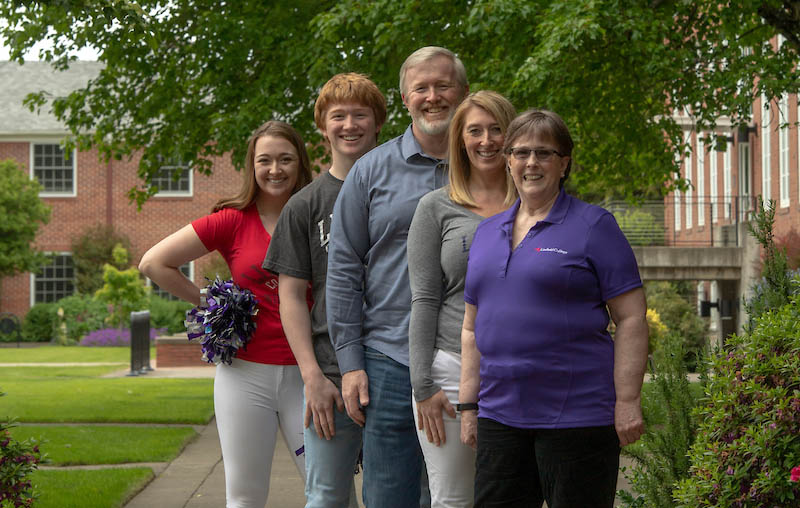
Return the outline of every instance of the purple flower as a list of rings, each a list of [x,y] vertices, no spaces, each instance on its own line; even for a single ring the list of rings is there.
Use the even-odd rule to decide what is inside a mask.
[[[80,342],[80,346],[96,346],[100,347],[117,346],[130,346],[130,329],[104,328],[104,329],[96,330],[85,335]],[[166,330],[162,328],[158,329],[151,328],[150,333],[150,343],[154,342],[156,336],[163,334]]]
[[[734,470],[732,466],[729,466],[729,467],[726,472],[727,475],[732,475],[734,474]]]

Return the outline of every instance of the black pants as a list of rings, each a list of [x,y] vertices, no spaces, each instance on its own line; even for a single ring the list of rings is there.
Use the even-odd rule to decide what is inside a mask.
[[[550,508],[613,508],[619,464],[619,440],[613,426],[560,429],[523,429],[507,426],[487,418],[478,418],[475,490],[475,508],[503,507],[512,508],[541,507],[544,500]]]

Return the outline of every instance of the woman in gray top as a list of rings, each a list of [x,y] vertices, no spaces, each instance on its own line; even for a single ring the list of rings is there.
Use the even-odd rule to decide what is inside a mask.
[[[502,150],[506,128],[516,114],[513,105],[500,94],[490,91],[479,91],[468,96],[455,111],[449,132],[449,185],[429,193],[420,200],[410,227],[407,248],[412,304],[409,338],[410,369],[419,439],[427,466],[433,507],[472,507],[475,457],[473,449],[460,442],[460,419],[456,413],[460,372],[461,328],[464,312],[463,294],[469,248],[477,225],[485,218],[507,209],[516,199],[515,185],[506,171]],[[467,407],[460,410],[478,410]]]

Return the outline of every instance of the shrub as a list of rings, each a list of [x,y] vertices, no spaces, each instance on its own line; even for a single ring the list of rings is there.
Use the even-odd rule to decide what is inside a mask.
[[[72,343],[79,341],[83,336],[92,331],[97,330],[105,326],[105,321],[109,315],[107,306],[87,295],[76,294],[72,296],[64,298],[55,303],[55,307],[63,309],[63,322],[66,328],[65,332],[67,340]]]
[[[216,250],[208,255],[210,259],[203,268],[203,277],[210,280],[214,280],[218,276],[224,280],[232,279],[230,269],[222,256]]]
[[[743,334],[730,336],[726,344],[726,349],[713,357],[711,364],[712,370],[706,386],[707,403],[696,411],[702,420],[695,443],[690,450],[691,476],[680,482],[673,495],[685,507],[710,506],[755,507],[796,506],[800,498],[800,484],[795,481],[797,468],[800,464],[800,296],[798,292],[800,277],[788,278],[785,253],[775,247],[772,234],[774,214],[774,200],[765,209],[761,201],[752,232],[765,249],[762,288],[747,305],[747,311],[754,311]]]
[[[139,271],[134,267],[122,270],[111,264],[105,264],[103,271],[103,287],[95,293],[95,298],[99,301],[112,305],[113,311],[108,320],[110,324],[122,326],[128,323],[130,312],[145,309],[148,301],[148,291],[139,275]],[[121,244],[117,244],[114,248],[113,256],[115,265],[127,266],[128,260],[128,253]]]
[[[647,431],[642,437],[640,444],[623,448],[622,453],[635,459],[635,464],[625,475],[636,495],[626,491],[617,492],[625,507],[669,508],[673,506],[671,493],[676,482],[688,476],[689,466],[687,452],[695,437],[697,425],[691,414],[697,400],[690,390],[684,356],[682,339],[673,333],[664,336],[661,346],[654,355],[651,397],[642,405]]]
[[[130,346],[131,333],[129,329],[109,328],[104,328],[90,332],[80,340],[79,346],[96,347],[121,346]],[[162,328],[150,328],[150,342],[153,343],[156,337],[164,334],[166,330]]]
[[[775,200],[770,200],[766,207],[759,196],[757,209],[752,223],[748,223],[748,228],[752,236],[756,238],[763,248],[763,254],[762,281],[754,287],[754,296],[745,305],[745,309],[749,317],[749,325],[752,326],[755,320],[770,309],[776,309],[786,304],[793,291],[788,273],[788,265],[786,253],[777,247],[774,240],[773,231],[775,208]]]
[[[83,294],[92,295],[103,286],[103,272],[102,267],[106,264],[114,264],[112,252],[115,246],[119,244],[129,251],[131,244],[127,236],[117,231],[110,225],[99,224],[85,230],[71,245],[75,276],[75,286],[77,291]],[[123,265],[116,268],[125,268]]]
[[[684,359],[690,372],[697,371],[697,365],[707,345],[707,324],[697,313],[696,307],[682,295],[679,287],[670,282],[656,281],[645,283],[648,307],[654,309],[658,314],[662,323],[666,326],[667,330],[683,338]],[[660,346],[656,337],[651,337],[651,344],[655,352]]]
[[[647,212],[639,209],[626,209],[626,210],[615,213],[615,217],[621,229],[632,246],[645,246],[663,244],[665,231],[663,221],[657,221],[653,214]]]
[[[649,332],[648,352],[652,354],[656,345],[661,345],[668,330],[661,320],[660,316],[656,310],[652,308],[648,308],[646,312],[646,316]]]
[[[726,350],[712,358],[712,373],[706,389],[707,403],[696,411],[701,420],[697,440],[690,450],[691,476],[680,483],[673,496],[685,507],[714,506],[752,507],[796,506],[800,496],[800,484],[790,481],[790,471],[800,464],[800,301],[796,295],[789,303],[776,311],[763,313],[744,334],[729,337]]]
[[[21,441],[15,440],[8,430],[18,425],[13,419],[7,418],[0,421],[0,507],[5,508],[30,507],[38,496],[34,490],[32,483],[27,477],[37,469],[39,464],[46,461],[46,456],[42,455],[36,442],[30,439]],[[0,392],[0,397],[6,394]]]
[[[152,326],[159,328],[166,328],[169,334],[177,334],[187,331],[184,323],[186,311],[192,308],[192,304],[182,301],[174,301],[165,299],[155,295],[151,295],[149,308],[151,321]]]
[[[37,303],[30,308],[23,321],[22,328],[23,337],[26,341],[35,342],[51,342],[55,336],[55,331],[58,326],[57,306],[53,303]]]
[[[800,233],[792,226],[786,233],[775,240],[776,245],[786,253],[788,268],[792,270],[796,270],[800,268]]]

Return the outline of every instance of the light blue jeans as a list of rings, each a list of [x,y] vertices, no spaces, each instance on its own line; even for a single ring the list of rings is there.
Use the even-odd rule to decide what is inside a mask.
[[[423,472],[423,456],[419,445],[411,403],[412,399],[409,368],[368,346],[365,350],[365,365],[368,381],[370,403],[366,408],[366,424],[364,430],[364,474],[362,494],[365,506],[372,508],[415,508],[420,506],[421,476]]]
[[[306,508],[345,508],[358,506],[353,478],[362,443],[362,429],[349,418],[345,412],[340,412],[334,408],[335,420],[335,435],[330,441],[318,436],[312,423],[304,431],[305,459],[306,474],[305,493],[307,499]]]

